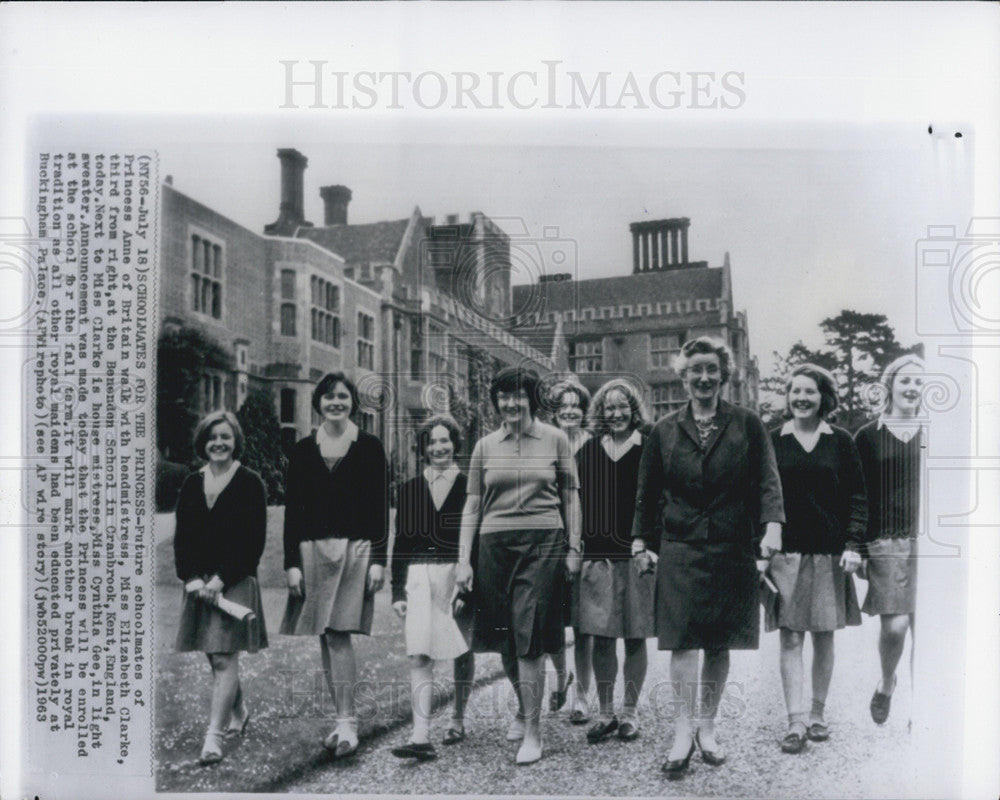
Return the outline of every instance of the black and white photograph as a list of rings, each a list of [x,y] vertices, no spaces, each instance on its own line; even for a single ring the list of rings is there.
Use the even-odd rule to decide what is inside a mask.
[[[328,44],[312,31],[266,43],[267,102],[212,110],[200,95],[163,97],[162,111],[126,105],[34,111],[17,152],[25,211],[2,210],[2,269],[22,282],[6,303],[13,381],[22,388],[20,432],[8,456],[22,502],[11,524],[21,658],[11,681],[23,734],[13,751],[19,793],[68,797],[238,794],[616,797],[971,797],[996,784],[996,498],[997,196],[981,177],[983,142],[996,143],[996,121],[963,105],[918,114],[903,90],[924,72],[885,77],[901,107],[877,110],[870,55],[839,63],[834,45],[818,50],[844,88],[798,86],[791,65],[752,46],[744,61],[715,43],[703,59],[692,42],[658,58],[652,31],[672,20],[708,41],[710,8],[661,4],[586,5],[540,4],[546,27],[526,29],[527,7],[482,5],[464,22],[442,8],[317,7],[318,19],[351,23]],[[781,47],[826,41],[816,29],[841,13],[867,43],[901,17],[829,7],[765,7]],[[742,4],[715,4],[735,15],[719,32],[761,32]],[[779,92],[811,102],[812,114],[784,114]],[[461,41],[452,55],[436,52],[445,19]],[[277,9],[246,6],[258,38]],[[824,114],[824,91],[865,114]],[[212,75],[233,79],[222,36]],[[184,41],[158,5],[145,16]],[[202,41],[195,6],[187,44]],[[290,5],[288,20],[308,20],[308,7]]]

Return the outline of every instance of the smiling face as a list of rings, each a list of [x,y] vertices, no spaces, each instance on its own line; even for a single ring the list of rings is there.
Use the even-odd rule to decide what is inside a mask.
[[[209,461],[218,466],[227,466],[232,462],[235,449],[236,438],[232,426],[227,422],[222,421],[213,425],[208,434],[205,445],[205,453]]]
[[[721,367],[718,355],[714,353],[698,353],[688,358],[682,377],[692,399],[708,403],[717,397],[721,386]]]
[[[338,423],[345,422],[349,419],[352,409],[352,399],[349,389],[341,382],[337,382],[329,391],[320,398],[319,403],[320,413],[324,420]]]
[[[924,371],[916,364],[911,363],[903,366],[896,374],[892,383],[891,400],[891,413],[898,415],[906,416],[916,414],[920,404],[924,377]]]
[[[632,427],[633,413],[629,401],[624,392],[617,390],[612,390],[606,396],[604,402],[604,422],[613,436],[623,436],[630,433]]]
[[[822,397],[818,385],[814,379],[806,375],[797,375],[792,378],[787,394],[786,399],[790,413],[795,420],[810,421],[818,419],[822,402]]]
[[[560,399],[560,404],[556,413],[556,419],[559,426],[563,431],[571,432],[578,430],[581,426],[583,421],[584,415],[579,401],[579,397],[575,391],[564,391]]]
[[[497,393],[497,406],[502,420],[511,425],[526,425],[530,423],[531,417],[530,406],[527,392],[523,389],[513,392],[501,391]]]
[[[454,460],[455,447],[448,429],[442,425],[436,425],[431,429],[428,437],[425,455],[430,465],[437,469],[443,470],[451,466]]]

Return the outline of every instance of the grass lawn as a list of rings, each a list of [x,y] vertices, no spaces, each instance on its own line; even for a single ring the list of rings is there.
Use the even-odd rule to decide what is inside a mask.
[[[244,738],[227,743],[225,761],[207,769],[197,764],[207,724],[211,690],[211,673],[204,654],[172,652],[181,605],[181,585],[174,572],[171,515],[160,515],[157,520],[155,615],[156,637],[156,688],[155,733],[156,789],[162,792],[213,792],[280,791],[284,784],[298,780],[328,760],[321,741],[335,723],[335,713],[322,674],[318,638],[281,636],[277,632],[286,601],[281,534],[284,508],[269,507],[267,544],[258,574],[261,585],[270,646],[258,654],[240,654],[241,681],[253,715]],[[359,671],[357,710],[361,741],[406,723],[410,717],[409,676],[401,623],[392,610],[388,585],[377,596],[372,637],[354,636]],[[477,658],[477,680],[493,680],[501,670],[498,656],[490,655]],[[451,664],[439,663],[435,674],[445,695],[451,694]]]

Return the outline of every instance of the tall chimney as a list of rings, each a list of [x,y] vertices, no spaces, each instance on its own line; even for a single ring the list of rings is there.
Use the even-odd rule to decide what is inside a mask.
[[[278,219],[272,224],[265,226],[265,234],[285,236],[292,235],[297,227],[312,225],[304,220],[304,202],[303,175],[309,160],[296,149],[284,148],[278,149],[277,154],[281,164],[281,197]]]
[[[320,187],[320,194],[324,204],[324,222],[325,226],[347,224],[347,214],[348,206],[352,198],[352,192],[348,187],[339,185]]]

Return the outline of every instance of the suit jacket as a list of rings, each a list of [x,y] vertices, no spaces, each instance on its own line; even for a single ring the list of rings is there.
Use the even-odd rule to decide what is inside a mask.
[[[313,435],[303,438],[291,449],[286,480],[284,534],[284,568],[301,567],[300,542],[330,538],[366,539],[372,542],[371,563],[385,567],[387,550],[388,467],[381,441],[367,432],[359,431],[358,436],[332,472],[328,469]]]
[[[405,600],[406,569],[412,561],[425,561],[445,563],[458,561],[461,518],[466,498],[467,476],[459,472],[440,509],[436,509],[425,477],[421,475],[403,483],[399,490],[392,564],[392,601]]]
[[[655,424],[641,458],[632,537],[643,538],[655,548],[657,541],[729,542],[742,551],[755,553],[765,522],[785,522],[780,479],[770,438],[762,422],[755,414],[719,399],[716,420],[717,429],[703,450],[689,404]]]
[[[190,474],[183,483],[177,501],[174,546],[176,574],[185,582],[197,577],[219,576],[227,588],[248,576],[254,576],[265,546],[266,534],[266,493],[262,480],[253,470],[240,466],[211,509],[207,507],[204,491],[204,474],[200,471]]]

